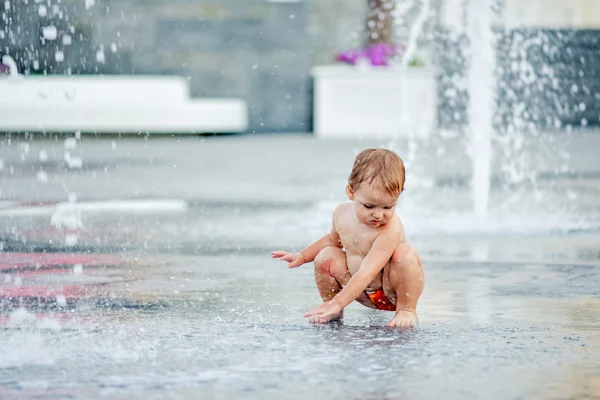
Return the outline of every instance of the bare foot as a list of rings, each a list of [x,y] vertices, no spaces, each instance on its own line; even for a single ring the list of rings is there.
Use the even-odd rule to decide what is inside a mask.
[[[321,315],[313,315],[309,317],[308,318],[310,323],[321,324],[339,322],[343,321],[344,314],[343,310],[338,313],[334,315],[325,317]]]
[[[389,327],[395,327],[406,328],[414,326],[415,323],[419,322],[418,316],[415,311],[404,309],[399,309],[396,313],[394,317],[387,325]]]

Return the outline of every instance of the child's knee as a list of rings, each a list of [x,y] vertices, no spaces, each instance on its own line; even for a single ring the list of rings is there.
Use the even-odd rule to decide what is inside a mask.
[[[326,247],[318,253],[314,260],[315,269],[324,272],[331,273],[331,271],[336,269],[341,262],[340,256],[341,250],[335,247]]]
[[[391,262],[395,264],[409,265],[420,264],[420,259],[416,251],[409,245],[405,243],[400,243],[397,247],[392,256]]]

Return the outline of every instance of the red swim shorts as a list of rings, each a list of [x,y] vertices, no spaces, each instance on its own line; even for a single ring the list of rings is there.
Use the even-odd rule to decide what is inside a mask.
[[[369,292],[365,292],[371,301],[377,308],[381,310],[392,311],[396,311],[396,305],[392,304],[387,298],[384,293],[383,288],[375,291]]]

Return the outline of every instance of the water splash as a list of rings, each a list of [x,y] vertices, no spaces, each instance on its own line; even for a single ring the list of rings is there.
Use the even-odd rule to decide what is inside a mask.
[[[407,136],[412,137],[416,136],[413,118],[410,114],[408,105],[411,100],[409,85],[404,83],[409,79],[408,73],[411,63],[418,48],[418,41],[423,33],[425,24],[431,14],[431,6],[429,0],[421,0],[420,5],[419,12],[414,22],[411,26],[408,37],[406,50],[403,54],[401,59],[396,65],[401,83],[401,91],[400,96],[402,105],[400,110],[399,127],[400,136]],[[415,1],[397,1],[394,13],[394,19],[397,21],[404,21],[406,16],[415,6]],[[388,145],[391,148],[395,148],[397,144],[395,139],[392,139]]]
[[[424,26],[431,12],[431,8],[429,0],[423,0],[421,3],[421,9],[414,23],[411,27],[407,47],[402,59],[401,64],[404,69],[408,68],[409,64],[412,60],[417,49],[417,42],[422,33],[424,29]]]
[[[469,104],[467,112],[468,118],[469,153],[472,159],[473,178],[471,183],[473,210],[476,218],[481,221],[485,220],[489,204],[491,172],[494,101],[495,42],[492,27],[492,0],[470,0],[467,6],[467,27],[466,31],[470,42],[470,61],[467,76],[467,84],[469,96]]]
[[[3,55],[2,58],[2,63],[8,67],[9,69],[9,77],[13,79],[20,78],[21,76],[19,73],[17,65],[14,59],[9,55]]]
[[[66,229],[65,240],[65,246],[73,246],[77,244],[78,240],[78,235],[77,233],[83,226],[81,211],[77,204],[77,197],[74,193],[70,193],[68,197],[68,201],[66,202],[59,203],[51,217],[51,225],[59,230]]]
[[[51,25],[49,26],[43,27],[42,30],[43,38],[46,40],[56,40],[58,36],[58,31],[56,27],[57,26]]]

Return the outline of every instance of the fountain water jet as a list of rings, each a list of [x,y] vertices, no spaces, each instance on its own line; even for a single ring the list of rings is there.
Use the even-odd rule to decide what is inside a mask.
[[[411,61],[417,49],[417,42],[423,30],[425,24],[430,14],[430,4],[429,0],[421,0],[421,9],[415,21],[412,25],[409,34],[407,46],[400,63],[400,79],[404,82],[407,78],[407,72]],[[406,105],[410,100],[409,94],[407,89],[407,85],[403,83],[401,86],[402,109],[400,110],[401,114],[401,129],[406,129],[409,136],[413,136],[413,132],[414,128],[412,119],[408,112],[408,107]],[[406,7],[407,11],[413,4],[409,3],[410,5]]]
[[[492,27],[492,0],[470,0],[467,6],[467,33],[470,44],[470,61],[467,76],[467,87],[469,95],[469,104],[467,112],[468,120],[468,136],[470,140],[469,151],[472,161],[473,172],[471,185],[474,215],[480,221],[485,220],[487,216],[490,193],[492,151],[493,119],[495,91],[494,87],[495,57],[495,42]]]

